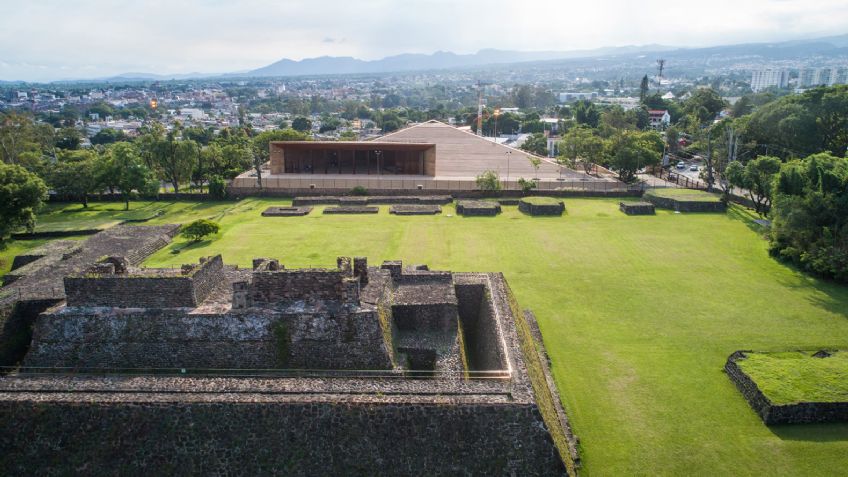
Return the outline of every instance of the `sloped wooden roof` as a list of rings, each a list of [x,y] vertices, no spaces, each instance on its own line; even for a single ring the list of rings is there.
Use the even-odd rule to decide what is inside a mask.
[[[524,151],[497,143],[438,121],[428,121],[385,135],[375,140],[380,142],[419,143],[436,144],[436,177],[474,178],[485,170],[493,170],[504,178],[507,174],[514,179],[520,177],[530,178],[536,176],[543,178],[559,177],[559,166],[552,160],[540,157],[542,163],[537,174],[528,159],[535,156]],[[584,174],[564,168],[562,176],[572,179],[585,176]]]

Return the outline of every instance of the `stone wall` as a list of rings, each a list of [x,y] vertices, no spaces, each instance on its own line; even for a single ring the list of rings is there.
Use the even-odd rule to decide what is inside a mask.
[[[152,310],[94,311],[82,309],[64,309],[56,313],[39,316],[35,323],[33,344],[23,364],[30,367],[248,369],[386,369],[390,367],[390,358],[376,311],[350,312],[340,311],[311,314],[293,313],[277,313],[255,309],[231,314],[190,314],[178,309]]]
[[[728,376],[766,425],[832,422],[848,422],[848,402],[804,402],[788,404],[774,404],[764,395],[755,382],[738,366],[737,361],[745,358],[745,351],[735,351],[727,360],[724,369]]]
[[[651,215],[655,214],[655,209],[653,204],[649,202],[620,202],[619,209],[623,212],[628,215]]]
[[[455,285],[456,294],[458,299],[458,310],[465,340],[469,370],[474,371],[499,370],[506,369],[506,360],[503,354],[502,339],[499,333],[488,289],[484,281],[470,280],[464,280]]]
[[[272,306],[281,302],[304,301],[310,303],[321,301],[337,301],[345,303],[359,303],[359,283],[350,272],[336,269],[298,269],[294,270],[256,271],[253,275],[250,287],[250,298],[254,306]]]
[[[726,203],[718,200],[714,201],[685,201],[669,198],[656,196],[646,193],[642,198],[658,207],[683,212],[726,212]]]
[[[185,307],[195,307],[208,295],[210,290],[224,278],[222,271],[223,267],[222,256],[218,255],[205,260],[197,266],[187,269],[184,275],[150,273],[146,271],[108,274],[81,274],[64,277],[64,284],[68,307],[168,308]]]
[[[47,475],[84,473],[91,475],[309,475],[504,475],[541,476],[564,475],[566,471],[535,404],[376,403],[347,400],[334,402],[126,402],[114,401],[44,402],[20,400],[0,402],[0,470],[7,475]]]
[[[521,200],[518,204],[519,211],[535,216],[543,215],[558,216],[562,215],[565,209],[564,203],[561,201],[557,204],[534,204],[527,201]]]

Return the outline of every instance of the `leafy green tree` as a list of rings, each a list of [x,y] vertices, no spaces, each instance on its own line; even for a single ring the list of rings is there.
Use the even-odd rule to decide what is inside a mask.
[[[652,132],[623,131],[609,142],[609,150],[608,166],[615,171],[623,182],[632,182],[635,178],[636,172],[642,168],[660,163],[663,142],[659,134]]]
[[[286,129],[266,131],[259,134],[254,137],[251,144],[253,161],[252,162],[257,174],[259,188],[262,188],[261,166],[270,160],[270,143],[274,141],[301,141],[311,139],[308,135],[299,131],[295,129]]]
[[[135,190],[144,195],[154,195],[158,192],[159,184],[153,173],[144,163],[138,151],[133,144],[125,142],[119,142],[112,145],[108,151],[108,159],[106,165],[106,173],[103,178],[103,182],[118,189],[125,203],[125,210],[129,210],[129,201]]]
[[[540,156],[547,156],[548,151],[547,146],[547,137],[542,133],[534,133],[523,142],[520,147],[522,150],[527,151]]]
[[[761,216],[765,216],[771,204],[773,193],[774,179],[781,169],[781,162],[779,158],[767,156],[760,156],[743,165],[738,161],[732,162],[727,167],[725,173],[727,179],[732,186],[747,190],[750,198],[754,204],[756,212]]]
[[[538,172],[541,165],[542,161],[539,157],[533,156],[528,156],[528,159],[531,165],[534,169],[534,178],[535,180],[538,176]]]
[[[163,139],[155,143],[155,161],[157,168],[161,173],[163,178],[170,182],[173,185],[175,194],[179,194],[179,190],[180,184],[187,181],[195,169],[200,153],[200,148],[198,144],[192,140],[177,140],[172,132]]]
[[[198,242],[210,235],[217,233],[220,229],[220,225],[216,222],[205,219],[198,219],[182,227],[180,234],[185,237],[191,240],[191,242]]]
[[[209,181],[209,192],[210,196],[216,199],[220,200],[225,199],[227,195],[226,186],[226,181],[221,176],[213,175]]]
[[[0,157],[3,163],[30,166],[34,162],[41,159],[43,148],[43,136],[29,116],[12,112],[4,115],[0,114]],[[52,126],[48,126],[52,131]]]
[[[837,157],[827,153],[818,153],[803,159],[783,163],[774,183],[770,253],[778,258],[789,261],[808,271],[848,283],[848,159]]]
[[[17,165],[0,164],[0,242],[17,228],[24,227],[30,232],[35,228],[36,212],[43,204],[47,197],[47,187],[43,180],[36,175]]]
[[[688,114],[692,114],[696,116],[701,124],[706,124],[714,120],[718,113],[725,108],[727,104],[716,91],[711,88],[703,88],[696,90],[690,98],[685,102],[684,111]]]
[[[564,135],[559,143],[558,148],[560,155],[568,159],[567,163],[575,164],[579,161],[587,174],[591,172],[594,163],[602,160],[605,147],[605,141],[601,138],[595,135],[591,129],[583,127],[577,127],[571,129]]]
[[[56,132],[55,136],[54,143],[57,148],[69,150],[74,150],[79,148],[81,143],[82,137],[81,133],[76,128],[70,127],[62,128]]]
[[[103,128],[90,138],[91,145],[104,145],[127,140],[128,139],[126,135],[123,131],[110,128]]]
[[[649,79],[647,73],[642,79],[640,85],[640,101],[644,101],[647,96],[648,96],[649,88]]]
[[[99,163],[97,159],[97,153],[90,151],[69,151],[60,154],[59,159],[50,170],[47,176],[48,183],[58,196],[78,200],[84,207],[88,208],[88,195],[97,192],[100,187],[100,177],[98,171]]]
[[[487,191],[489,192],[500,191],[502,187],[498,173],[492,170],[487,170],[476,177],[476,184],[481,191]]]
[[[594,104],[587,100],[580,100],[575,103],[573,108],[576,122],[594,128],[598,127],[600,119],[600,114]]]
[[[307,132],[311,130],[312,126],[312,121],[304,117],[300,116],[295,118],[292,122],[292,128],[296,131],[303,132]]]

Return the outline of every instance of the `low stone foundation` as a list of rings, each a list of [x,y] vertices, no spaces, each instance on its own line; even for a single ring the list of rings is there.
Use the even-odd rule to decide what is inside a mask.
[[[501,206],[498,202],[484,201],[478,201],[465,200],[457,202],[456,209],[457,213],[464,216],[495,216],[501,212]]]
[[[774,404],[761,391],[754,380],[741,369],[737,362],[746,358],[746,351],[735,351],[727,360],[724,369],[728,376],[766,425],[836,422],[848,422],[848,402],[803,402],[787,404]]]
[[[304,216],[309,214],[313,208],[308,206],[294,207],[277,206],[275,207],[270,207],[263,211],[261,215],[264,217],[277,217],[300,216]]]
[[[518,202],[518,207],[521,212],[534,216],[561,216],[565,209],[564,203],[561,201],[555,201],[554,199],[550,199],[552,203],[536,203],[523,199]]]
[[[328,207],[323,210],[323,214],[375,214],[379,212],[379,207],[369,206],[354,206],[346,206]]]
[[[690,201],[656,196],[649,193],[645,193],[643,199],[660,208],[669,209],[681,212],[725,212],[727,204],[717,199],[714,201]]]
[[[442,210],[440,205],[392,205],[389,210],[391,214],[402,215],[431,215],[440,214]]]
[[[649,202],[620,202],[619,207],[621,211],[628,215],[651,215],[655,214],[655,209],[653,204]]]

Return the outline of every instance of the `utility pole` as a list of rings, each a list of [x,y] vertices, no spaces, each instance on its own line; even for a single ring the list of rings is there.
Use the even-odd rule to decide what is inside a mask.
[[[477,87],[478,85],[478,101],[477,124],[477,136],[483,136],[482,129],[483,102],[482,93],[482,83],[478,80]]]
[[[706,160],[707,170],[707,192],[712,192],[713,185],[714,179],[713,171],[712,150],[712,133],[711,129],[708,129],[707,162]]]

